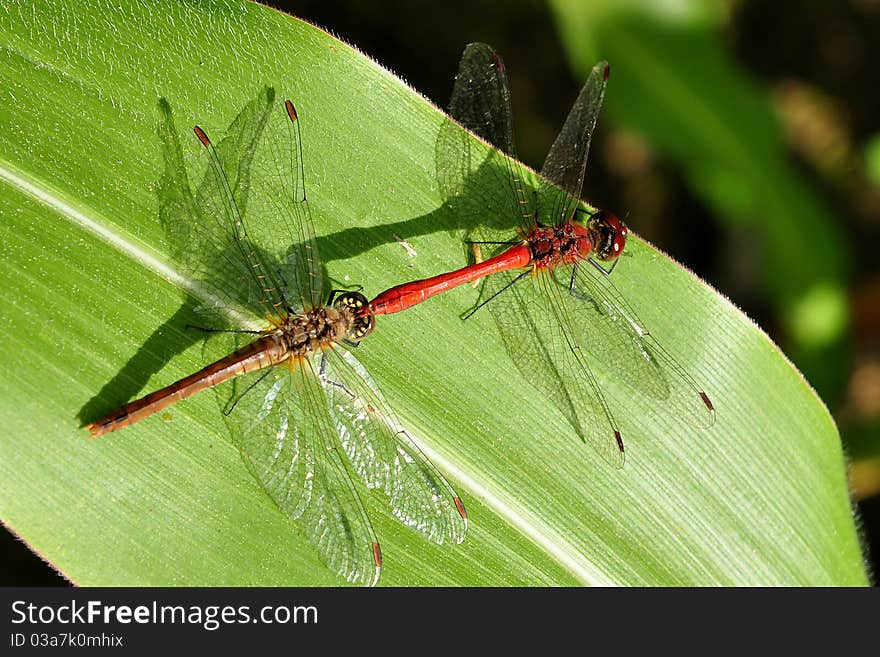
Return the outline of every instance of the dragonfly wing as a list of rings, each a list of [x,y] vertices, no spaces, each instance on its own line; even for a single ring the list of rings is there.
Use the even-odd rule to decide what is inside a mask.
[[[541,170],[541,175],[545,180],[539,193],[542,199],[540,211],[546,225],[555,225],[570,219],[580,201],[591,140],[602,105],[608,77],[608,63],[603,61],[595,65],[573,106],[562,129],[551,147]]]
[[[466,46],[461,58],[453,89],[450,105],[450,115],[463,126],[505,153],[516,157],[513,135],[510,95],[504,65],[499,55],[487,44],[473,43]]]
[[[497,150],[467,134],[452,119],[446,119],[441,126],[435,147],[436,177],[442,200],[467,240],[504,242],[516,238],[515,230],[525,228],[526,223],[532,221],[532,209],[527,203],[525,211],[519,202],[518,198],[533,198],[532,193],[516,194],[511,191],[514,184],[521,190],[525,188],[518,173],[512,181],[511,168],[519,166]]]
[[[546,272],[538,271],[526,279],[513,283],[518,273],[506,272],[485,277],[483,294],[487,298],[498,295],[486,304],[495,320],[507,350],[520,372],[539,392],[559,409],[582,439],[593,447],[605,461],[618,468],[624,465],[623,445],[616,424],[580,347],[572,338],[573,332],[561,328],[568,320],[564,296],[552,293]]]
[[[573,307],[575,325],[582,326],[581,333],[590,337],[586,349],[635,391],[665,402],[664,406],[677,417],[681,417],[697,428],[706,428],[714,424],[714,410],[708,397],[687,373],[651,334],[608,277],[586,262],[556,273],[558,286],[571,290],[569,306]]]
[[[249,470],[279,507],[292,518],[300,518],[311,501],[316,477],[316,443],[313,431],[308,423],[311,418],[306,416],[306,406],[301,402],[299,393],[294,390],[293,379],[288,368],[282,365],[267,370],[263,370],[237,377],[226,387],[218,390],[233,438]]]
[[[306,194],[300,117],[290,100],[275,103],[268,117],[265,137],[256,144],[251,167],[254,173],[249,179],[247,216],[250,220],[248,227],[256,243],[264,246],[271,254],[276,269],[272,272],[279,278],[288,304],[308,309],[321,306],[325,302],[322,265],[315,237],[315,229]]]
[[[270,497],[286,515],[299,521],[329,567],[348,581],[371,585],[377,581],[381,562],[377,539],[361,502],[336,448],[335,430],[329,415],[323,390],[308,361],[284,363],[269,370],[252,373],[235,379],[226,408],[228,423],[240,452],[248,468]]]
[[[313,498],[301,521],[306,528],[310,538],[329,567],[350,582],[373,587],[377,583],[381,570],[382,560],[378,540],[339,453],[328,445],[324,445],[324,455],[319,464]]]
[[[172,258],[183,273],[198,282],[213,298],[211,309],[219,315],[230,310],[263,319],[278,299],[278,290],[260,281],[245,253],[259,253],[250,245],[240,220],[241,212],[247,205],[250,154],[261,137],[271,108],[269,93],[264,92],[241,111],[216,149],[202,141],[205,168],[195,191],[191,188],[180,140],[169,105],[164,99],[160,103],[160,119],[158,131],[162,144],[164,171],[158,186],[160,202],[160,218]]]
[[[352,468],[369,488],[381,488],[387,494],[393,514],[403,523],[435,543],[459,543],[464,539],[467,527],[466,514],[460,499],[447,481],[399,426],[395,416],[366,371],[350,352],[340,348],[326,352],[321,368],[323,384],[331,415],[335,423],[342,447]]]
[[[439,186],[444,198],[467,227],[482,225],[492,232],[474,233],[474,238],[482,240],[510,240],[510,231],[517,227],[527,231],[534,227],[534,218],[531,206],[532,194],[525,186],[520,164],[516,160],[509,89],[503,63],[499,55],[487,44],[475,43],[467,46],[461,58],[451,98],[449,111],[452,119],[489,143],[495,149],[487,149],[465,135],[453,121],[446,121],[441,128],[436,147],[437,174]]]

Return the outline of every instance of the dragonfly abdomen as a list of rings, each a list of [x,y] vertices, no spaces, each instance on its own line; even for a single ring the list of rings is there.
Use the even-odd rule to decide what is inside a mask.
[[[291,355],[281,331],[264,336],[195,373],[168,386],[127,404],[104,418],[87,426],[92,438],[126,427],[166,408],[174,403],[243,374],[275,365],[285,360]]]
[[[398,285],[383,292],[369,303],[367,312],[373,315],[385,315],[399,312],[422,302],[431,297],[458,286],[498,272],[525,267],[530,264],[530,254],[526,245],[518,244],[491,259],[473,264],[454,271],[432,277]]]

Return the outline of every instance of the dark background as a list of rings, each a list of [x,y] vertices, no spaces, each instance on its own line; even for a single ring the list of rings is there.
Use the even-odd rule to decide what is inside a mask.
[[[751,0],[718,4],[726,11],[710,33],[743,76],[760,89],[777,119],[789,162],[831,209],[841,242],[837,253],[827,253],[828,243],[815,244],[816,253],[803,253],[804,266],[821,267],[827,257],[843,259],[846,325],[820,348],[803,344],[787,327],[786,301],[761,281],[761,260],[752,256],[757,235],[725,218],[695,193],[675,161],[654,150],[650,134],[635,134],[619,126],[607,112],[600,118],[600,127],[592,148],[585,195],[594,204],[626,217],[636,232],[680,261],[727,296],[771,335],[814,385],[835,416],[851,460],[850,479],[872,573],[880,557],[880,276],[877,253],[880,246],[880,89],[875,72],[880,56],[880,3],[874,0],[777,2]],[[584,80],[573,72],[551,8],[539,1],[372,2],[353,0],[309,0],[271,4],[325,28],[380,62],[441,107],[446,106],[462,48],[471,41],[490,42],[504,57],[513,96],[515,128],[520,159],[538,169]],[[65,581],[5,530],[0,537],[0,585],[62,585]],[[607,96],[615,93],[614,60]]]

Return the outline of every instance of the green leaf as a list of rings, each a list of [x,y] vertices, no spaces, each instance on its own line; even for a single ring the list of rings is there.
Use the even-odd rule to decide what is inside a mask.
[[[443,114],[379,66],[317,28],[258,5],[157,3],[112,7],[98,1],[71,9],[64,3],[13,4],[0,15],[0,230],[3,374],[0,378],[0,518],[73,581],[86,585],[336,584],[297,524],[283,517],[243,465],[209,393],[198,396],[123,432],[89,441],[79,421],[190,373],[218,354],[198,343],[184,326],[198,321],[191,302],[180,303],[183,280],[167,264],[155,187],[163,169],[157,129],[159,97],[170,100],[179,127],[198,123],[218,138],[243,105],[268,83],[296,102],[302,121],[307,190],[329,276],[374,294],[391,285],[462,265],[463,248],[437,190],[433,153]],[[633,238],[614,280],[653,332],[715,400],[719,420],[709,431],[691,430],[656,406],[641,404],[606,371],[601,376],[628,445],[628,465],[616,472],[580,441],[563,418],[513,368],[488,313],[460,322],[476,291],[461,287],[398,316],[385,317],[356,352],[407,426],[462,496],[471,517],[468,536],[459,546],[433,546],[391,518],[379,495],[366,501],[385,555],[382,583],[390,585],[605,584],[865,584],[867,580],[850,507],[839,438],[826,408],[765,335],[724,299],[651,247]],[[408,241],[417,254],[412,257],[396,238]]]

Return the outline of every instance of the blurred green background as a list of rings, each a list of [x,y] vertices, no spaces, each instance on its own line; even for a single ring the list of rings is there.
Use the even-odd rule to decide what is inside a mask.
[[[602,57],[610,62],[612,72],[598,134],[594,140],[584,195],[594,204],[624,217],[633,229],[731,298],[780,345],[826,402],[837,421],[850,458],[850,477],[871,565],[880,559],[880,272],[880,95],[871,63],[880,60],[880,2],[869,0],[779,2],[775,3],[668,0],[445,1],[316,0],[268,3],[319,25],[367,53],[442,108],[447,103],[460,53],[466,43],[485,40],[505,58],[513,97],[515,129],[520,159],[538,169],[593,63]],[[5,531],[0,546],[6,584],[64,583]]]

